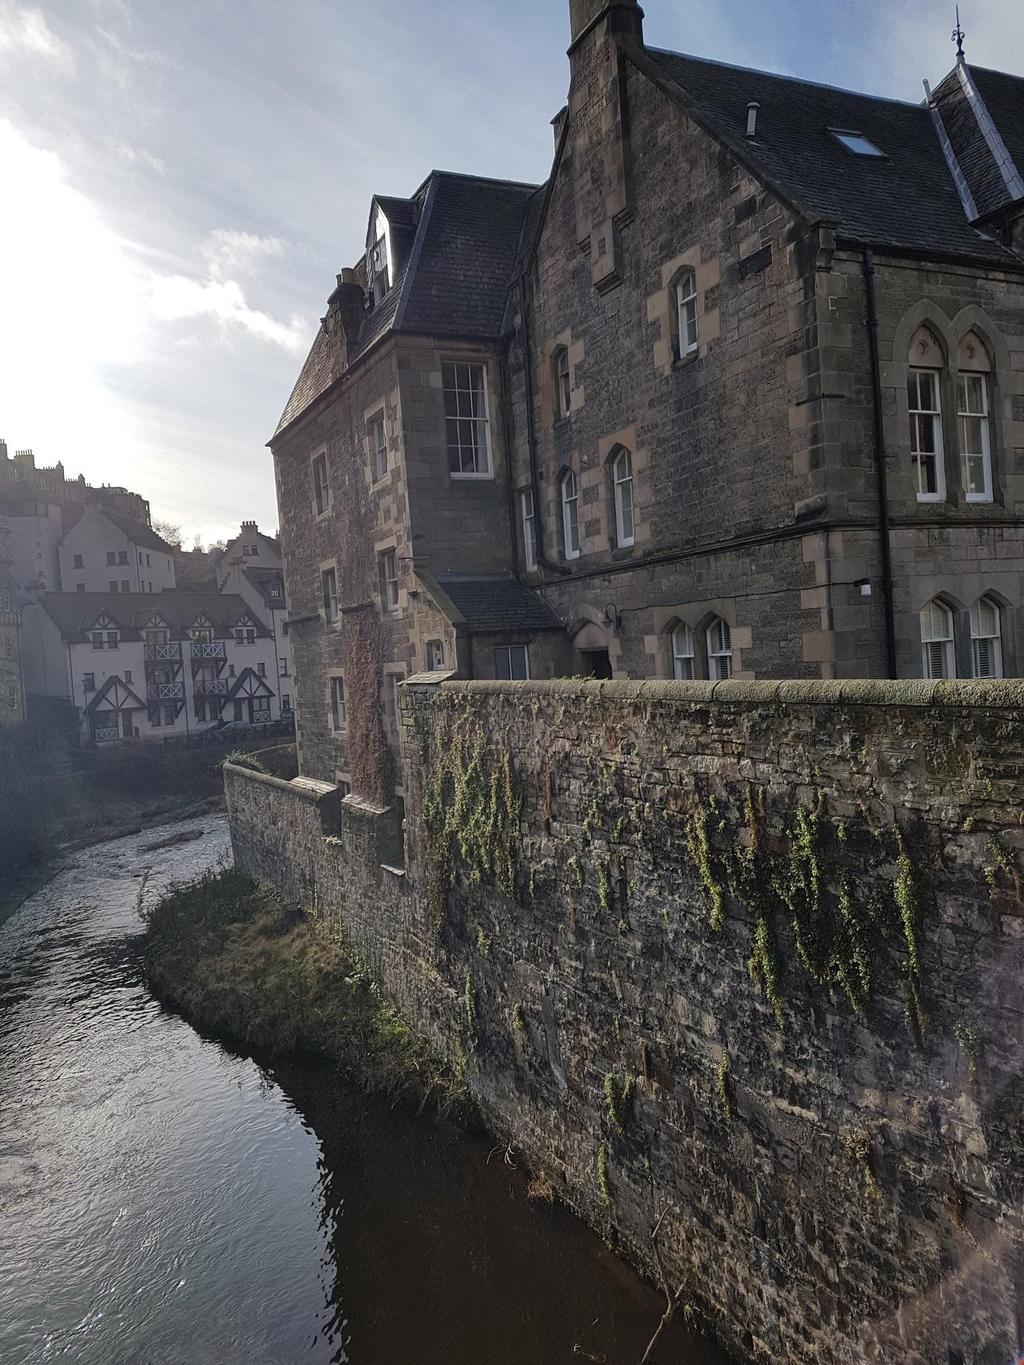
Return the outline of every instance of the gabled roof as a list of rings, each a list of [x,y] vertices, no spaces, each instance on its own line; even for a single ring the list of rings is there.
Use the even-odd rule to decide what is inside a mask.
[[[139,698],[136,692],[117,675],[111,675],[101,687],[95,692],[86,706],[86,710],[90,712],[101,709],[101,703],[109,700],[109,709],[118,710],[144,707],[145,703]]]
[[[959,63],[933,93],[932,101],[973,202],[964,208],[970,218],[983,219],[1018,202],[1024,195],[1019,166],[1024,164],[1012,154],[1011,145],[1024,152],[1024,119],[1020,116],[1024,97],[1024,83],[1018,78]]]
[[[486,339],[500,337],[507,290],[519,247],[524,214],[538,187],[434,170],[410,201],[374,197],[379,205],[411,204],[418,218],[407,261],[401,264],[387,296],[363,317],[356,336],[349,339],[345,363],[350,368],[389,332]],[[340,343],[332,340],[321,326],[274,434],[279,435],[331,386],[337,373]],[[357,282],[366,287],[365,256],[354,267]]]
[[[416,200],[379,195],[375,195],[373,202],[380,208],[391,227],[404,228],[414,227],[416,220]]]
[[[226,700],[230,701],[241,695],[248,697],[263,695],[273,696],[273,692],[266,680],[262,678],[250,667],[246,667],[238,676],[227,694]]]
[[[87,506],[77,505],[66,508],[62,515],[65,535],[80,521],[86,510],[95,510],[127,537],[132,544],[139,548],[151,550],[173,556],[174,548],[165,541],[149,526],[97,504],[90,504]]]
[[[1024,269],[1022,259],[968,222],[927,107],[655,49],[630,50],[629,58],[658,81],[662,89],[711,134],[720,138],[777,192],[810,219],[833,223],[840,241],[926,257],[955,257],[1012,269]],[[862,133],[886,155],[882,158],[852,155],[833,135],[832,128]],[[756,138],[745,138],[748,102],[759,103]]]
[[[438,583],[443,593],[454,608],[458,618],[455,623],[465,625],[471,633],[560,629],[562,624],[547,603],[534,592],[513,578],[505,576],[470,577],[454,576],[440,576]]]
[[[227,638],[242,617],[251,619],[260,638],[272,635],[240,595],[167,591],[159,594],[115,593],[43,593],[38,599],[43,610],[60,630],[63,638],[71,642],[83,642],[104,612],[111,617],[125,640],[140,640],[147,623],[157,612],[165,620],[173,640],[187,638],[189,630],[202,614],[212,623],[216,638]]]

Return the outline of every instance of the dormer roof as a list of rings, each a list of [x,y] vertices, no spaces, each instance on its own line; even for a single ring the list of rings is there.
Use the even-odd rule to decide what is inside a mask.
[[[524,214],[537,186],[434,171],[409,201],[376,196],[374,201],[392,224],[391,212],[416,222],[406,259],[399,257],[395,279],[379,304],[365,313],[354,342],[349,344],[344,366],[349,369],[387,334],[393,332],[465,339],[488,339],[500,336],[507,288],[517,254]],[[330,387],[337,375],[336,341],[321,327],[274,435],[279,435]],[[356,280],[366,289],[366,256],[353,267]]]

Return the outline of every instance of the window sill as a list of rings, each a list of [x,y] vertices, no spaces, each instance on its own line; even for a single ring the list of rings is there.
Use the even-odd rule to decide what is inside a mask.
[[[965,497],[965,502],[970,505],[992,506],[994,503],[994,498],[990,495],[977,495],[967,494]]]
[[[326,521],[329,517],[331,513],[331,508],[329,504],[328,507],[324,509],[324,511],[315,513],[315,522],[320,523]]]
[[[918,494],[916,497],[916,503],[923,505],[932,505],[943,504],[947,502],[946,494],[928,494],[924,495]]]
[[[482,481],[493,480],[493,472],[489,471],[476,473],[461,473],[450,471],[449,476],[452,481]]]
[[[572,425],[572,414],[563,416],[556,419],[553,424],[553,430],[556,434],[570,430]]]
[[[685,369],[700,359],[700,353],[698,349],[683,356],[675,356],[672,363],[672,367],[673,371]]]

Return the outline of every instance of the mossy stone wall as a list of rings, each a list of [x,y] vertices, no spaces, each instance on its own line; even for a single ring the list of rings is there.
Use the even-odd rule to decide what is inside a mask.
[[[379,865],[389,813],[342,803],[338,836],[320,834],[318,807],[303,804],[295,858],[312,859],[318,912],[339,914],[396,1004],[413,1016],[464,1073],[497,1130],[630,1258],[648,1265],[650,1228],[667,1207],[660,1243],[691,1307],[744,1357],[780,1362],[1003,1362],[1019,1351],[1024,1209],[1024,905],[1021,898],[1024,792],[1024,687],[1019,683],[517,683],[413,683],[405,689],[406,871],[401,878]],[[267,779],[230,774],[236,855],[247,866],[267,821]]]

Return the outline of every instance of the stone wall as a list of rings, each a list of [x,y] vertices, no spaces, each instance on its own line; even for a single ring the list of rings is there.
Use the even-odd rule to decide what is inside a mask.
[[[237,863],[338,916],[392,999],[462,1068],[496,1130],[632,1260],[651,1267],[650,1228],[667,1209],[659,1243],[687,1302],[744,1358],[782,1362],[1002,1363],[1019,1349],[1024,1178],[1021,847],[1024,691],[1019,683],[415,683],[404,690],[406,869],[388,866],[394,813],[232,769],[226,777]]]

